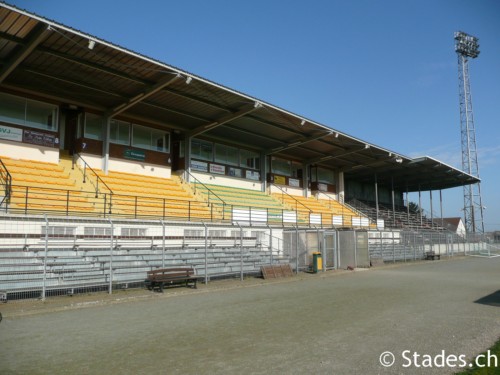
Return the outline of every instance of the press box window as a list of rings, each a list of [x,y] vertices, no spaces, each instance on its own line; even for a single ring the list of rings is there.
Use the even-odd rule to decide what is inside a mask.
[[[334,184],[334,172],[331,170],[317,167],[317,181],[323,183]]]
[[[191,142],[191,154],[192,158],[197,159],[205,160],[209,161],[213,161],[213,144],[210,142],[194,139]]]
[[[243,167],[254,169],[259,169],[260,167],[260,157],[258,153],[252,151],[241,149],[240,152],[240,166]]]
[[[130,125],[129,123],[117,120],[110,120],[110,142],[117,144],[129,145],[130,139]]]
[[[292,174],[292,165],[291,161],[282,159],[274,158],[273,157],[271,163],[272,173],[283,175],[286,176],[291,176]]]
[[[2,93],[0,96],[0,121],[6,122],[39,129],[55,131],[57,130],[57,119],[58,111],[57,106],[24,98]]]
[[[102,140],[103,126],[103,118],[93,114],[87,113],[85,114],[84,129],[84,137],[90,139],[98,140]]]
[[[219,144],[216,144],[215,161],[215,162],[232,165],[236,165],[236,167],[239,163],[239,155],[238,150],[237,148]]]
[[[135,147],[150,150],[164,152],[169,152],[169,134],[163,131],[142,126],[133,124],[132,141],[132,146]]]

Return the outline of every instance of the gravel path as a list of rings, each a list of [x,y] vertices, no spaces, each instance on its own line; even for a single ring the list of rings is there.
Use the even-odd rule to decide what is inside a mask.
[[[162,295],[143,291],[132,291],[111,296],[79,296],[50,299],[46,302],[10,302],[0,306],[4,318],[0,325],[0,374],[307,374],[339,374],[454,373],[456,368],[442,367],[439,357],[432,368],[416,367],[414,361],[407,369],[408,360],[403,358],[418,353],[417,365],[426,366],[423,355],[463,355],[468,360],[489,347],[500,337],[500,298],[497,292],[500,288],[500,259],[458,258],[452,260],[432,261],[353,272],[339,271],[313,275],[304,275],[278,282],[259,280],[213,282],[196,290],[173,288]],[[379,363],[379,356],[387,350],[395,355],[395,365],[386,368]],[[474,302],[491,294],[485,303]]]

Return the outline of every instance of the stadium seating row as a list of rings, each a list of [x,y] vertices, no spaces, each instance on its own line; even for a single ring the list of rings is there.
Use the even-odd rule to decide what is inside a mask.
[[[106,174],[101,170],[94,170],[95,175],[87,175],[87,179],[101,181],[101,188],[90,192],[97,183],[82,184],[82,172],[77,170],[67,157],[63,156],[59,165],[30,160],[21,160],[4,157],[0,157],[12,176],[12,190],[9,209],[13,212],[46,212],[63,214],[104,216],[111,215],[130,217],[159,217],[172,219],[220,221],[230,218],[235,208],[259,209],[273,212],[272,216],[281,217],[283,210],[296,211],[298,222],[308,223],[310,213],[320,214],[324,225],[332,225],[332,216],[337,215],[346,217],[359,215],[338,202],[283,194],[269,194],[254,190],[208,184],[183,184],[179,176],[164,178],[112,171]],[[350,223],[350,219],[343,222]],[[106,187],[102,186],[103,181]]]

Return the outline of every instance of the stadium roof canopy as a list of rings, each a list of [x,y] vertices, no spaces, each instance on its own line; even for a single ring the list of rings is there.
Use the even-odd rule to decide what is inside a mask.
[[[206,136],[214,140],[227,141],[273,156],[291,158],[300,162],[333,168],[344,172],[345,179],[373,182],[375,174],[379,184],[386,184],[402,191],[433,190],[444,189],[479,182],[477,178],[429,157],[413,159],[356,138],[288,111],[208,80],[71,28],[4,3],[0,3],[0,87],[4,90],[14,90],[68,104],[102,112],[111,117],[117,116],[167,127],[193,137]]]

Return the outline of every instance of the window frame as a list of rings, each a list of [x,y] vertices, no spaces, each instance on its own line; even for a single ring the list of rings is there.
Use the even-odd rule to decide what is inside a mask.
[[[170,153],[170,133],[166,131],[134,123],[131,123],[131,132],[130,143],[131,147],[143,149],[151,151],[166,153]],[[150,142],[150,146],[146,147],[142,145],[138,145],[134,143],[134,134],[136,130],[144,130],[149,132]],[[153,145],[153,140],[161,138],[153,137],[154,133],[161,134],[162,138],[164,144],[162,149],[160,150]]]
[[[0,92],[0,102],[2,97],[9,97],[19,101],[24,107],[22,118],[14,117],[5,118],[0,114],[0,121],[10,124],[18,125],[30,128],[54,132],[57,132],[59,127],[59,107],[54,104],[21,96]],[[31,120],[29,116],[30,113],[29,108],[29,103],[37,104],[39,109],[45,107],[50,110],[51,125],[45,124]]]

